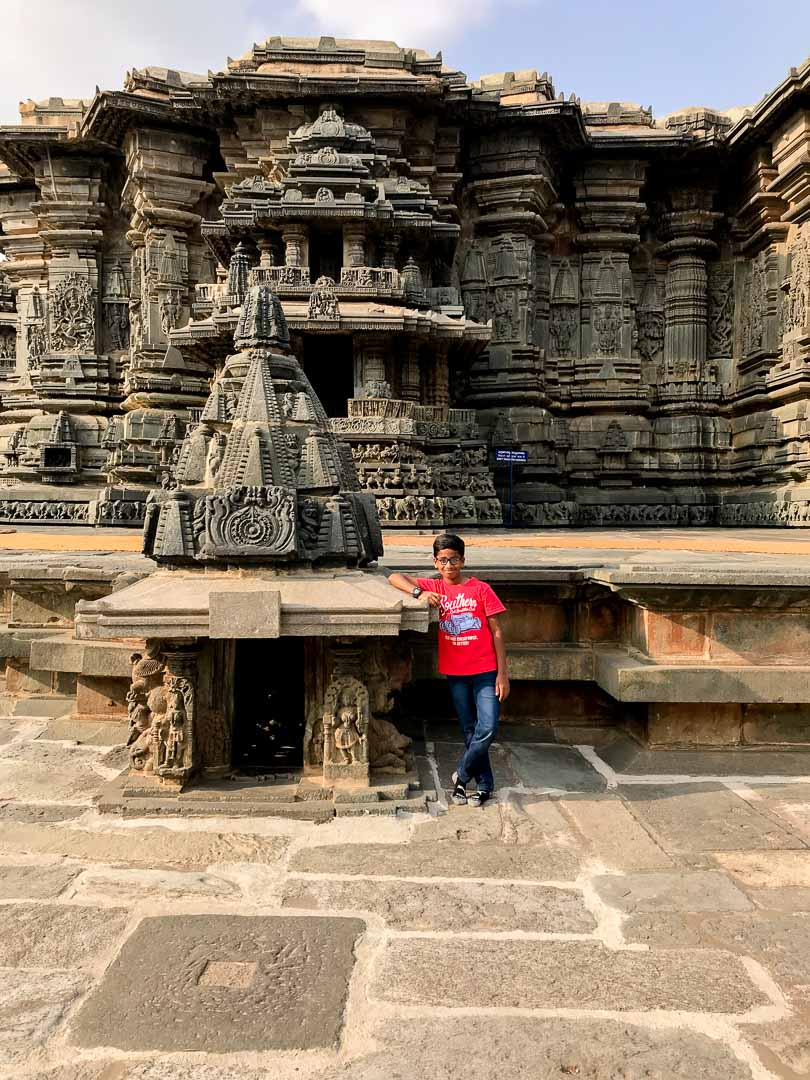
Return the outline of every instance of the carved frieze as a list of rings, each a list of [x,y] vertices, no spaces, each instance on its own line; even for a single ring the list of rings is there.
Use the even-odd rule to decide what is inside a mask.
[[[87,278],[72,272],[64,277],[52,291],[49,305],[51,350],[57,352],[93,353],[95,349],[95,294]]]
[[[723,358],[731,356],[733,351],[734,298],[733,287],[733,274],[730,268],[720,266],[711,268],[708,278],[708,325],[707,348],[709,358]]]
[[[280,487],[235,487],[205,498],[205,530],[203,542],[203,552],[213,556],[269,557],[294,554],[296,549],[296,498],[294,490]]]
[[[743,356],[749,356],[761,350],[763,346],[767,283],[767,253],[763,251],[751,261],[743,287],[743,297],[740,326],[741,349]]]

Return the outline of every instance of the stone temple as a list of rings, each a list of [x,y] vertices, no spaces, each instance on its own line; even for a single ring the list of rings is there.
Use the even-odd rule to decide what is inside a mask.
[[[557,93],[548,73],[510,72],[470,81],[435,57],[388,42],[272,37],[208,75],[149,68],[128,72],[123,90],[100,90],[91,101],[24,102],[19,125],[0,128],[0,495],[0,520],[142,526],[150,493],[171,486],[178,464],[185,482],[198,483],[220,463],[235,414],[233,379],[225,368],[248,290],[267,283],[280,298],[295,358],[323,404],[330,430],[352,449],[360,491],[374,495],[386,527],[492,525],[501,522],[509,474],[494,462],[493,447],[525,449],[529,461],[515,472],[514,523],[532,525],[805,525],[810,518],[806,360],[810,357],[810,63],[796,69],[755,107],[723,113],[701,106],[656,119],[648,108],[621,102],[586,102]]]
[[[468,80],[435,57],[388,42],[270,38],[218,72],[201,76],[153,67],[128,73],[123,91],[99,91],[92,101],[24,103],[19,124],[0,131],[0,522],[140,528],[146,557],[20,555],[0,560],[0,654],[11,704],[85,722],[128,722],[130,772],[104,799],[117,812],[209,807],[219,799],[301,816],[424,807],[440,777],[414,743],[450,713],[436,670],[428,606],[390,588],[379,568],[384,530],[422,529],[399,567],[421,571],[432,532],[499,526],[800,526],[810,523],[810,380],[810,61],[751,109],[726,114],[694,107],[660,120],[639,105],[566,100],[535,70]],[[483,544],[475,557],[506,601],[512,687],[508,719],[546,725],[558,743],[592,744],[596,728],[625,733],[612,761],[620,775],[646,746],[805,747],[810,743],[810,574],[789,564],[627,562],[604,551],[523,566],[485,561]],[[513,473],[497,460],[496,449],[527,452]],[[255,776],[274,776],[259,794]]]

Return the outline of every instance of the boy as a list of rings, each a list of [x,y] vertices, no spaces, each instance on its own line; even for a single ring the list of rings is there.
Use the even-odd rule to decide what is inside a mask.
[[[501,704],[509,694],[505,641],[498,615],[507,609],[488,584],[462,573],[465,563],[465,543],[458,535],[444,533],[435,538],[433,546],[434,565],[440,576],[431,580],[394,572],[388,579],[391,585],[418,598],[424,595],[431,606],[439,607],[439,671],[447,677],[455,710],[459,719],[465,744],[465,752],[452,776],[452,799],[459,806],[467,803],[466,786],[472,778],[477,782],[477,791],[470,797],[474,805],[483,806],[493,793],[494,781],[488,751],[497,731]]]

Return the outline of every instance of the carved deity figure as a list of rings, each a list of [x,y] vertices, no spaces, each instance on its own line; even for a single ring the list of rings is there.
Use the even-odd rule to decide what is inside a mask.
[[[361,743],[361,736],[358,727],[358,711],[356,706],[346,705],[338,709],[333,736],[337,760],[339,763],[350,764],[358,761],[358,749]]]

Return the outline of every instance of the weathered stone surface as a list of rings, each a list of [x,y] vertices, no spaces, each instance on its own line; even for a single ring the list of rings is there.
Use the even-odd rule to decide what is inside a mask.
[[[0,865],[0,899],[42,899],[56,897],[80,873],[80,869],[76,867],[53,865],[44,866],[30,865],[14,866]]]
[[[132,1050],[201,1050],[219,1053],[235,1050],[304,1049],[335,1046],[340,1035],[348,983],[354,965],[353,946],[365,927],[359,920],[345,919],[200,915],[145,919],[125,944],[96,991],[88,998],[71,1024],[71,1040],[82,1046],[110,1046]],[[212,965],[231,965],[216,970],[203,979]]]
[[[528,788],[548,788],[566,791],[600,791],[605,789],[605,780],[575,748],[556,746],[539,747],[516,744],[509,744],[510,763],[521,784]]]
[[[394,1003],[462,1007],[482,1004],[479,980],[467,978],[470,971],[486,971],[486,1002],[489,1007],[616,1009],[660,1009],[736,1013],[767,1002],[759,990],[752,985],[739,961],[729,953],[708,949],[698,954],[685,951],[663,951],[652,958],[643,953],[607,950],[598,944],[571,942],[466,941],[461,951],[457,942],[401,939],[388,942],[386,953],[375,974],[372,995]]]
[[[437,742],[435,744],[435,753],[440,779],[444,788],[448,789],[452,786],[451,776],[464,752],[464,744],[460,741]],[[513,786],[520,782],[514,769],[511,755],[505,745],[495,744],[490,749],[490,757],[496,789]],[[475,785],[472,781],[468,786],[469,790],[473,790]]]
[[[810,1002],[810,921],[805,914],[792,915],[758,912],[754,915],[735,914],[722,917],[705,917],[699,922],[702,942],[758,958],[783,989],[798,990]]]
[[[93,750],[56,743],[25,742],[9,747],[0,757],[0,798],[28,801],[63,801],[89,804],[105,782],[105,777],[91,767],[98,762],[98,753]]]
[[[792,751],[739,749],[718,750],[704,749],[646,749],[631,739],[619,738],[599,749],[599,756],[616,771],[631,776],[751,776],[794,776],[801,777],[810,775],[810,755],[805,751]]]
[[[758,888],[747,887],[746,891],[757,907],[767,910],[788,913],[805,912],[810,913],[810,888],[792,887]]]
[[[789,1078],[803,1078],[810,1075],[810,1009],[799,1009],[789,1018],[778,1023],[743,1028],[744,1035],[753,1046],[764,1066],[777,1076]]]
[[[128,919],[128,911],[123,908],[34,904],[0,904],[0,966],[28,968],[69,969],[85,968],[93,964],[100,953],[110,948],[121,935]]]
[[[107,863],[122,866],[150,868],[204,869],[211,864],[245,862],[274,863],[281,857],[288,845],[284,837],[269,837],[227,833],[189,831],[184,832],[160,828],[140,828],[100,831],[83,830],[67,827],[55,829],[37,825],[9,824],[3,827],[4,852],[63,856],[90,863]]]
[[[61,1025],[68,1008],[75,999],[87,989],[90,981],[84,976],[71,972],[29,972],[8,970],[3,972],[0,982],[0,1067],[32,1065],[41,1049]]]
[[[714,858],[726,870],[738,878],[745,885],[762,888],[801,887],[810,887],[810,851],[806,850],[747,852],[742,851],[720,852]]]
[[[42,736],[47,739],[74,741],[80,744],[100,746],[114,746],[127,741],[129,730],[128,723],[112,721],[98,722],[76,720],[68,716],[51,720],[48,724]]]
[[[87,804],[29,804],[13,802],[8,802],[0,805],[0,821],[7,822],[32,823],[56,822],[72,820],[88,812]]]
[[[421,1076],[449,1080],[458,1075],[459,1061],[475,1061],[475,1077],[484,1080],[554,1080],[558,1077],[575,1076],[587,1080],[629,1080],[631,1067],[639,1077],[659,1077],[663,1080],[714,1080],[721,1075],[732,1080],[749,1080],[749,1071],[719,1042],[685,1031],[657,1031],[611,1021],[478,1017],[472,1018],[410,1018],[403,1024],[380,1024],[373,1034],[383,1049],[355,1062],[326,1069],[321,1080],[410,1080],[414,1061],[418,1063]],[[137,1080],[159,1080],[158,1076],[146,1076]]]
[[[595,926],[593,918],[585,908],[579,892],[530,885],[468,882],[433,882],[429,884],[369,880],[343,881],[309,880],[287,880],[282,897],[282,907],[331,911],[371,912],[382,917],[390,928],[400,930],[424,930],[491,931],[511,930],[563,933],[591,933]]]
[[[561,799],[561,806],[583,835],[595,854],[607,867],[619,870],[651,870],[667,868],[673,866],[673,860],[639,823],[621,802],[613,796]]]
[[[77,895],[85,899],[103,898],[130,904],[146,898],[205,898],[234,899],[241,895],[240,889],[232,882],[211,874],[162,870],[99,869],[85,871],[74,885]]]
[[[540,881],[551,880],[573,880],[578,874],[578,863],[572,852],[561,847],[532,845],[523,846],[492,843],[471,844],[449,841],[403,845],[372,844],[341,847],[318,847],[295,852],[289,869],[306,872],[378,876],[485,878],[504,878]]]
[[[690,912],[749,911],[753,906],[743,893],[723,873],[708,871],[664,873],[637,873],[619,876],[600,876],[593,879],[593,884],[602,899],[611,906],[628,913],[654,912]]]
[[[705,852],[709,851],[800,848],[804,846],[800,839],[727,789],[719,785],[688,785],[623,787],[620,791],[631,809],[668,851]]]

